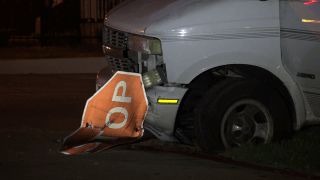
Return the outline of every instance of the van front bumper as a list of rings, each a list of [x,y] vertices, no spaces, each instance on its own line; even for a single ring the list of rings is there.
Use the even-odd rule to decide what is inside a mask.
[[[147,114],[145,118],[145,123],[155,126],[161,129],[165,133],[169,135],[173,135],[175,122],[180,103],[184,95],[188,89],[180,87],[173,87],[155,86],[145,90],[148,101],[148,106],[149,106]],[[109,79],[117,72],[110,68],[106,67],[98,71],[96,82],[96,90],[97,90],[110,80]],[[178,103],[158,103],[158,99],[174,99],[178,100]]]

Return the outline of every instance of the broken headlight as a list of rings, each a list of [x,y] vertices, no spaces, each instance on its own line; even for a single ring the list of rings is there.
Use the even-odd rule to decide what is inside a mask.
[[[166,84],[168,83],[166,74],[165,69],[165,64],[164,64],[156,66],[156,69],[154,69],[145,73],[143,73],[142,78],[143,83],[145,88],[150,88],[152,87],[163,83]]]
[[[157,85],[161,84],[162,82],[161,78],[158,72],[157,73],[157,69],[155,69],[150,71],[149,71],[143,74],[142,78],[143,82],[145,88],[149,88],[154,86]]]
[[[162,52],[161,43],[159,39],[153,38],[144,37],[131,34],[129,34],[128,37],[127,48],[131,50],[147,54],[151,54],[154,55],[158,54],[162,54]]]

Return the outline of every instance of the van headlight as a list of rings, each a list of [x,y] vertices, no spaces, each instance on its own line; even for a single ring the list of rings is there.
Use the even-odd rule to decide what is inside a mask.
[[[158,65],[155,67],[157,68],[142,74],[142,79],[145,89],[150,88],[154,86],[162,84],[162,83],[166,85],[168,82],[166,74],[165,65],[166,64],[160,64],[162,65]]]
[[[142,79],[144,86],[146,89],[161,84],[162,82],[161,78],[157,70],[158,69],[154,69],[154,70],[149,71],[145,73],[142,75]]]
[[[162,54],[161,42],[159,39],[153,38],[144,37],[131,34],[129,34],[128,37],[127,48],[131,50],[147,54],[157,55]]]

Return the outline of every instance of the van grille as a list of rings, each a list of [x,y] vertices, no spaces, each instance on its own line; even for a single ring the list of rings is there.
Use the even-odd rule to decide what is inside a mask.
[[[130,68],[128,64],[128,59],[126,58],[117,58],[109,56],[106,56],[108,64],[109,67],[114,70],[119,71],[123,71],[130,72]]]
[[[127,33],[121,32],[113,29],[106,26],[104,26],[103,40],[105,45],[110,47],[122,49],[125,49],[127,44]]]

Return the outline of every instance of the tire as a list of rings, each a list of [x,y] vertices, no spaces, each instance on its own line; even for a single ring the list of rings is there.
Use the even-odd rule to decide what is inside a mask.
[[[274,141],[278,141],[292,137],[292,125],[287,107],[280,95],[270,86],[262,82],[255,80],[243,78],[231,78],[214,85],[204,96],[201,100],[196,110],[195,119],[195,127],[194,131],[195,137],[202,151],[207,154],[216,154],[222,152],[227,148],[253,143],[255,144],[262,143],[268,143]]]

